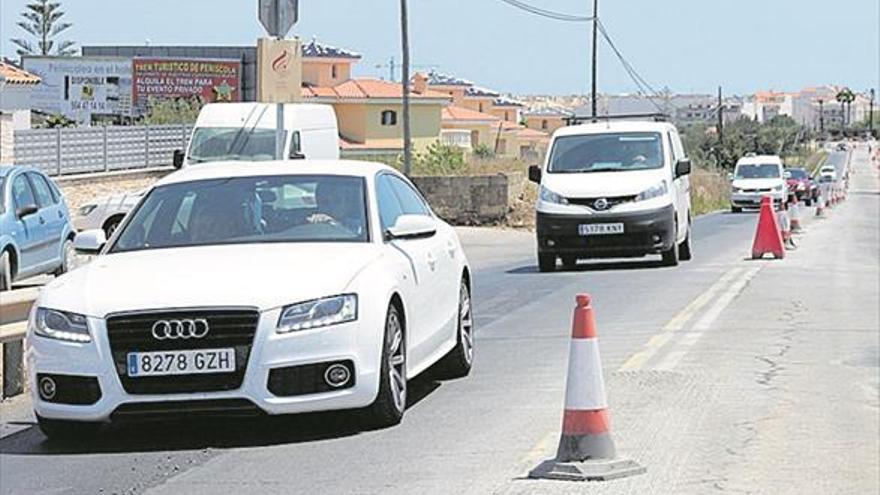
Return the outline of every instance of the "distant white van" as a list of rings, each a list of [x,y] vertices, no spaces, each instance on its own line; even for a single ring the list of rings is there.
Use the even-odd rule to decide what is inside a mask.
[[[745,208],[759,208],[763,196],[770,196],[778,207],[786,200],[787,190],[784,175],[784,166],[780,157],[775,155],[761,155],[749,154],[738,160],[731,178],[731,211],[735,213],[741,212]]]
[[[251,161],[274,160],[276,147],[276,104],[247,102],[243,103],[214,103],[205,105],[200,112],[191,135],[187,151],[177,150],[174,155],[174,167],[212,161]],[[334,110],[328,104],[285,104],[284,113],[285,140],[284,147],[286,159],[339,159],[338,125]]]

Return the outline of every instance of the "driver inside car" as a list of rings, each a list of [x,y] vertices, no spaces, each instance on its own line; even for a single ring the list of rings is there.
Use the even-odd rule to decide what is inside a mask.
[[[361,235],[366,222],[363,216],[363,198],[360,186],[355,182],[340,178],[336,178],[320,182],[315,189],[316,212],[308,217],[308,222],[314,224],[322,223],[341,226],[355,234]]]
[[[203,192],[195,199],[188,230],[191,239],[197,242],[214,242],[252,236],[262,233],[262,223],[260,219],[261,206],[258,195],[250,191],[241,190],[236,188],[223,187],[209,192]]]

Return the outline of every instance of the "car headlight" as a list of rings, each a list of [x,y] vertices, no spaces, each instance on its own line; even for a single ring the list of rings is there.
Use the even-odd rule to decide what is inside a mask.
[[[659,183],[643,191],[636,196],[636,201],[641,201],[651,199],[662,196],[668,193],[668,189],[667,182],[664,180]]]
[[[98,206],[99,205],[93,204],[90,204],[82,206],[77,210],[78,215],[81,216],[87,216],[95,210]]]
[[[742,192],[742,188],[734,186],[732,186],[732,192],[734,193],[738,193]]]
[[[566,198],[542,185],[539,191],[539,196],[542,201],[549,203],[565,205],[570,204]]]
[[[38,308],[35,315],[34,328],[35,333],[43,337],[72,342],[83,343],[91,342],[91,338],[86,317],[79,314],[44,308]]]
[[[285,333],[322,327],[353,321],[357,319],[357,296],[353,294],[342,295],[313,300],[295,304],[283,308],[276,329],[277,333]]]

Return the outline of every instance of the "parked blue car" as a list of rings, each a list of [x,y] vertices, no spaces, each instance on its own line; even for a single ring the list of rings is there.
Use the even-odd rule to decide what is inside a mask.
[[[75,235],[66,204],[56,185],[45,174],[33,169],[15,166],[0,166],[0,290],[9,290],[14,281],[45,273],[62,274],[72,267],[75,257],[73,239]]]

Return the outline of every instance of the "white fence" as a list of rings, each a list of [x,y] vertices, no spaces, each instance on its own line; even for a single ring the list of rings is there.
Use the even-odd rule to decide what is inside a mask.
[[[120,126],[38,129],[14,132],[14,151],[15,163],[40,169],[50,175],[63,175],[107,171],[168,166],[172,164],[173,150],[185,149],[192,127],[188,125],[159,125],[155,126]]]

